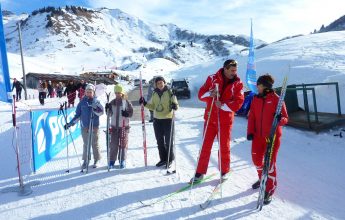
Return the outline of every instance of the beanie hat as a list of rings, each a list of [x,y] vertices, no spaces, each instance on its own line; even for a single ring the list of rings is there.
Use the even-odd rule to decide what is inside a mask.
[[[84,89],[86,90],[90,90],[95,91],[95,86],[92,84],[87,84],[86,88]]]
[[[260,76],[257,81],[257,85],[261,85],[260,84],[269,89],[272,89],[274,81],[273,77],[271,75],[267,74]]]
[[[123,88],[121,84],[116,84],[114,87],[114,91],[115,93],[119,93],[124,94]]]
[[[230,66],[237,67],[237,61],[233,59],[229,59],[225,61],[223,65],[223,68],[227,68],[225,67],[229,68]]]
[[[165,79],[161,76],[159,76],[155,78],[155,84],[159,81],[164,81],[162,82],[166,83]]]

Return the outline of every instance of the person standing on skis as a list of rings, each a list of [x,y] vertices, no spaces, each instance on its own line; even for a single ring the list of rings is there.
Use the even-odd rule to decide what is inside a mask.
[[[98,140],[99,136],[99,117],[104,113],[104,109],[99,100],[95,96],[95,86],[91,84],[88,84],[85,91],[85,95],[82,100],[78,103],[75,114],[71,121],[64,126],[66,130],[70,127],[76,124],[79,119],[80,121],[82,138],[83,140],[83,154],[82,158],[83,160],[82,169],[85,169],[87,165],[87,159],[88,161],[87,154],[88,140],[89,132],[92,132],[92,143],[90,143],[92,147],[94,162],[93,168],[97,168],[101,157]],[[93,127],[92,131],[89,131],[89,126],[91,122],[91,110],[93,113]]]
[[[206,107],[204,115],[204,138],[195,175],[190,182],[196,182],[202,180],[207,171],[212,147],[215,137],[219,135],[218,140],[220,143],[220,151],[219,153],[221,161],[221,169],[222,181],[227,179],[230,168],[230,145],[231,131],[235,112],[240,109],[244,100],[244,96],[242,91],[243,87],[243,84],[237,74],[237,61],[230,59],[224,62],[223,67],[218,70],[215,74],[209,76],[203,86],[199,89],[198,96],[199,100],[206,102]],[[218,91],[216,90],[216,84],[218,84]]]
[[[252,141],[252,160],[257,170],[259,180],[252,185],[253,190],[260,187],[260,182],[264,164],[264,160],[267,144],[266,140],[270,135],[271,125],[272,125],[279,99],[279,96],[274,92],[273,88],[274,80],[272,76],[268,74],[259,77],[257,81],[258,94],[254,96],[250,109],[248,119],[247,136],[247,140]],[[288,116],[285,104],[283,102],[281,113],[278,117],[278,126],[275,134],[275,138],[267,181],[266,184],[266,190],[264,198],[264,204],[270,204],[272,197],[277,186],[276,161],[282,134],[282,126],[288,123]]]
[[[178,104],[176,96],[172,92],[166,85],[165,79],[160,76],[155,78],[155,88],[151,99],[147,103],[143,96],[139,99],[139,103],[144,105],[148,109],[153,111],[154,115],[153,125],[159,153],[160,161],[155,165],[158,167],[165,166],[170,167],[171,163],[175,159],[173,149],[172,143],[170,141],[170,136],[173,135],[172,121],[173,115],[173,110],[178,110]],[[169,147],[170,149],[170,155],[169,152]],[[169,161],[169,164],[166,163]]]
[[[120,84],[114,86],[115,98],[109,104],[107,103],[105,107],[106,111],[111,117],[111,137],[110,144],[109,167],[114,169],[114,165],[117,157],[118,156],[121,170],[126,167],[126,163],[128,144],[129,124],[130,120],[129,119],[133,114],[133,107],[131,103],[125,96],[123,88]]]

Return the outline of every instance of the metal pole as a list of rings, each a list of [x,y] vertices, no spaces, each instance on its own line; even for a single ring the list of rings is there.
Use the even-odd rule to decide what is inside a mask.
[[[24,90],[25,100],[27,100],[27,93],[26,78],[24,62],[23,53],[22,42],[21,29],[20,22],[22,21],[17,22],[17,24],[19,37],[19,41],[21,56],[22,67],[23,77],[23,82]]]
[[[302,84],[303,90],[304,104],[307,117],[309,128],[311,128],[311,123],[310,118],[308,99],[306,88],[304,84]]]
[[[336,90],[337,100],[338,114],[340,117],[341,115],[341,107],[340,102],[339,87],[338,82],[336,82],[335,87],[336,85]]]
[[[316,123],[319,123],[318,117],[318,113],[316,99],[315,90],[316,89],[312,88],[313,102],[315,114],[315,117]]]

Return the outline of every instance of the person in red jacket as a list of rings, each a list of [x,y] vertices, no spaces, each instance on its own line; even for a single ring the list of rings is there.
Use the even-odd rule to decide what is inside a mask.
[[[207,171],[211,150],[215,137],[218,136],[218,127],[219,129],[220,137],[217,138],[220,143],[220,152],[222,181],[226,179],[230,170],[230,145],[231,131],[235,112],[239,110],[244,100],[243,90],[243,84],[237,74],[237,62],[231,59],[225,61],[222,68],[221,68],[214,74],[209,76],[204,84],[200,89],[198,93],[198,97],[201,101],[206,102],[206,107],[204,115],[204,138],[195,175],[191,180],[191,182],[195,182],[199,181],[203,178]],[[217,83],[219,91],[217,95],[216,87]],[[218,95],[219,100],[216,99]]]
[[[254,96],[250,109],[248,118],[247,139],[252,141],[252,159],[257,171],[259,180],[252,185],[253,190],[260,187],[260,181],[262,173],[265,153],[267,144],[265,139],[269,137],[279,98],[279,97],[273,90],[274,79],[271,75],[267,74],[259,77],[257,81],[258,94]],[[266,184],[266,190],[264,200],[264,204],[270,204],[272,197],[277,186],[276,161],[282,134],[282,126],[288,123],[288,116],[285,104],[283,102],[281,113],[278,117],[278,126],[276,130],[274,143],[268,176]]]

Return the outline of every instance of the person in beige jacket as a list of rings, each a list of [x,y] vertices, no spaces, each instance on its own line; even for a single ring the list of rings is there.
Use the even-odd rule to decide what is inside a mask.
[[[170,166],[175,157],[172,144],[170,140],[172,141],[170,137],[173,133],[174,129],[172,127],[173,110],[178,110],[178,103],[176,97],[172,92],[166,85],[166,83],[163,77],[157,77],[155,80],[156,87],[153,93],[151,98],[148,102],[142,97],[140,98],[139,103],[144,105],[145,107],[154,112],[154,118],[153,125],[159,153],[160,161],[156,165],[157,167],[166,166]],[[170,148],[170,154],[168,153]],[[170,156],[168,159],[168,154]],[[169,161],[169,164],[166,162]]]
[[[133,114],[133,108],[131,102],[127,100],[122,85],[118,84],[114,86],[115,98],[110,103],[106,105],[106,111],[108,110],[111,117],[111,133],[109,163],[109,168],[114,168],[115,162],[118,156],[119,163],[120,170],[126,167],[126,163],[128,144],[129,124],[130,120],[129,119]]]

